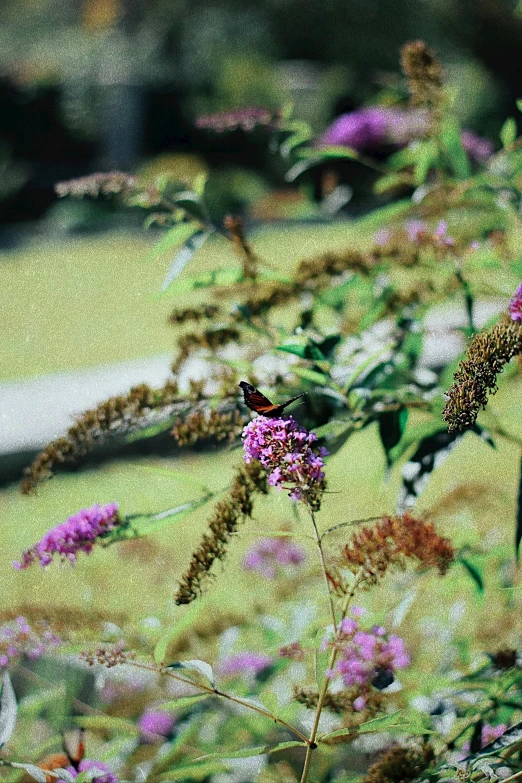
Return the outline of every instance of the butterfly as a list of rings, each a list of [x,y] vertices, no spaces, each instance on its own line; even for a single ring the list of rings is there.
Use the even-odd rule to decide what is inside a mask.
[[[83,758],[84,752],[84,733],[83,729],[74,729],[70,731],[62,734],[63,747],[63,751],[50,754],[46,756],[37,762],[37,766],[44,772],[71,767],[77,771],[80,762]],[[34,783],[34,778],[25,774],[21,779],[21,783]],[[46,775],[46,783],[56,783],[56,778]]]
[[[280,417],[286,407],[305,394],[301,394],[296,396],[279,405],[273,403],[257,389],[254,386],[242,380],[239,384],[243,391],[245,405],[251,410],[263,416],[271,418],[276,418]]]

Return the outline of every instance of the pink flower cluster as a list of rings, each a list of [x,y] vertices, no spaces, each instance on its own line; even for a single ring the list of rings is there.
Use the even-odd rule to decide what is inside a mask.
[[[323,457],[328,456],[328,451],[321,447],[318,455],[312,451],[311,444],[317,439],[316,435],[299,426],[292,416],[285,418],[269,418],[258,416],[245,426],[242,436],[244,444],[244,458],[247,463],[256,458],[269,473],[268,481],[270,485],[291,490],[289,495],[292,500],[305,500],[308,492],[325,479]]]
[[[353,617],[347,617],[342,622],[337,636],[334,640],[326,638],[323,642],[323,649],[333,645],[340,651],[335,668],[327,673],[332,679],[339,674],[346,688],[355,688],[357,695],[353,701],[353,710],[360,711],[365,708],[371,686],[381,690],[393,682],[395,671],[409,667],[410,658],[406,651],[403,639],[395,634],[388,635],[382,626],[374,626],[369,630],[362,630],[357,617],[363,612],[355,606],[352,611]]]
[[[176,722],[176,718],[168,712],[158,709],[147,709],[138,721],[138,726],[143,740],[148,743],[154,743],[159,741],[170,735]]]
[[[280,568],[286,566],[299,565],[305,560],[305,553],[302,547],[298,546],[287,538],[281,538],[277,537],[271,538],[260,538],[250,550],[246,554],[243,560],[243,569],[256,571],[267,579],[275,579]]]
[[[242,675],[252,678],[272,664],[273,660],[270,656],[252,651],[242,651],[224,658],[219,666],[220,675],[231,676],[229,677]]]
[[[39,658],[49,650],[61,644],[61,639],[45,626],[39,633],[31,627],[25,617],[20,616],[0,626],[0,668],[5,668],[13,661],[23,655],[32,660]]]
[[[67,767],[67,770],[75,779],[79,773],[86,772],[93,770],[99,770],[100,774],[88,778],[99,783],[118,783],[118,778],[103,761],[83,759],[78,763],[78,770],[71,766]],[[64,781],[59,781],[56,783],[64,783]]]
[[[511,299],[509,305],[508,311],[510,316],[513,321],[518,322],[522,322],[522,282],[518,287],[515,293]]]
[[[25,551],[20,562],[13,562],[13,566],[17,569],[24,569],[38,560],[42,566],[47,566],[52,562],[54,555],[59,555],[63,561],[69,560],[74,565],[78,552],[90,553],[98,539],[115,528],[120,521],[118,514],[118,506],[115,502],[103,506],[95,505],[87,509],[82,509],[63,523],[47,532],[41,540],[31,548]]]

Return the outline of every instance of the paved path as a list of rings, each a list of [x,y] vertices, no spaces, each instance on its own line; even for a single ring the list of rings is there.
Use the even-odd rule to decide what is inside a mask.
[[[53,439],[63,434],[70,425],[74,416],[114,395],[126,392],[132,386],[142,382],[155,386],[162,385],[169,376],[172,354],[168,353],[114,364],[27,378],[19,381],[8,381],[0,384],[0,455],[37,450]]]

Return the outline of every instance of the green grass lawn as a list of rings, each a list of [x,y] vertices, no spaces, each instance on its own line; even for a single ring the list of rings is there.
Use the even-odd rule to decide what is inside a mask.
[[[160,511],[196,497],[195,490],[179,478],[148,469],[153,466],[185,472],[215,490],[226,487],[234,465],[241,461],[240,450],[165,458],[118,460],[71,474],[61,473],[32,497],[21,497],[15,485],[0,495],[0,514],[3,544],[0,557],[0,609],[27,602],[102,609],[108,612],[126,610],[135,618],[153,615],[172,620],[185,610],[173,607],[172,593],[204,528],[213,502],[147,539],[95,551],[91,557],[81,557],[76,567],[33,568],[17,573],[9,564],[49,529],[82,507],[117,500],[125,513]],[[0,378],[16,378],[122,360],[167,351],[174,346],[175,334],[165,321],[170,308],[188,303],[172,295],[157,299],[157,291],[168,266],[169,256],[145,261],[153,241],[151,237],[127,234],[72,239],[58,243],[43,244],[9,254],[3,262],[2,311],[8,316]],[[479,543],[489,535],[494,543],[512,546],[519,456],[513,446],[501,443],[495,452],[473,435],[468,435],[435,474],[419,503],[420,510],[431,510],[440,530],[460,544]],[[395,511],[400,475],[397,467],[389,483],[384,484],[384,461],[374,426],[353,437],[327,464],[330,493],[319,516],[322,529],[352,519]],[[274,493],[256,506],[255,521],[246,524],[231,548],[224,575],[218,563],[216,583],[211,586],[205,601],[216,602],[239,595],[244,610],[257,596],[245,589],[245,577],[239,566],[241,554],[254,537],[289,523],[295,532],[309,531],[308,521],[295,522],[285,493]],[[252,239],[257,253],[286,272],[301,258],[364,239],[371,227],[341,225],[263,230]],[[228,244],[217,238],[194,259],[192,272],[239,263]],[[497,411],[513,403],[513,380],[509,393],[500,392],[494,402]],[[453,494],[457,501],[441,503]],[[469,579],[464,589],[474,589]]]
[[[4,255],[0,262],[2,280],[0,306],[4,326],[0,356],[0,381],[126,360],[165,352],[174,348],[175,331],[166,321],[172,307],[183,307],[202,299],[201,293],[176,296],[175,287],[164,297],[157,295],[175,251],[151,259],[150,252],[158,237],[144,232],[72,238],[39,243]],[[278,270],[288,272],[299,259],[360,240],[360,228],[340,224],[336,225],[263,230],[254,234],[253,243],[257,252]],[[224,238],[216,237],[208,242],[193,259],[186,271],[193,273],[240,264],[231,246]]]

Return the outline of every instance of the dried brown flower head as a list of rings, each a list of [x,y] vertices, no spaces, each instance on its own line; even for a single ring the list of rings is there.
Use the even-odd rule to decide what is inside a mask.
[[[410,94],[410,102],[412,106],[418,106],[427,108],[436,113],[440,111],[443,98],[443,78],[441,66],[424,41],[418,40],[406,43],[401,49],[401,63],[402,69],[408,81],[408,87]]]
[[[454,382],[447,393],[449,398],[443,412],[443,418],[448,424],[448,432],[461,431],[474,425],[481,408],[485,408],[488,400],[488,394],[494,394],[497,390],[497,377],[512,358],[522,353],[522,323],[513,321],[507,313],[502,315],[496,325],[489,329],[475,334],[468,346],[465,359],[461,361],[454,377]]]
[[[360,578],[359,585],[367,588],[378,583],[390,566],[405,570],[408,560],[416,561],[419,568],[433,567],[438,569],[441,575],[445,574],[455,557],[454,549],[448,539],[440,537],[435,531],[433,524],[416,518],[408,513],[398,516],[386,516],[372,526],[363,528],[353,533],[343,550],[337,564],[340,569],[348,569]],[[343,590],[343,579],[334,571],[328,576],[336,589]]]
[[[35,459],[32,465],[24,470],[24,478],[21,485],[22,494],[33,493],[40,482],[52,476],[54,467],[58,464],[66,462],[74,463],[89,452],[97,441],[106,433],[115,431],[122,428],[127,429],[139,423],[150,412],[172,404],[177,399],[178,389],[175,381],[169,379],[163,387],[155,389],[143,384],[134,387],[125,395],[120,395],[110,398],[93,409],[85,411],[68,430],[66,435],[50,443]]]
[[[327,692],[324,702],[324,707],[338,714],[349,713],[351,717],[356,718],[355,724],[361,723],[373,716],[382,709],[384,703],[387,698],[378,690],[365,692],[366,705],[364,709],[357,712],[354,711],[353,704],[355,698],[359,695],[359,691],[355,688],[334,692]],[[317,705],[319,697],[319,692],[317,688],[311,687],[302,687],[294,686],[294,697],[296,701],[302,704],[310,709],[314,709]]]
[[[220,441],[227,439],[230,444],[240,435],[244,426],[248,420],[247,416],[242,416],[238,408],[234,411],[229,413],[222,413],[218,411],[210,411],[198,410],[191,413],[182,421],[177,421],[172,430],[172,434],[180,446],[188,445],[192,446],[202,441]]]
[[[425,742],[420,746],[412,746],[408,747],[400,746],[393,747],[388,750],[370,767],[366,776],[362,779],[361,783],[407,783],[416,779],[427,770],[435,758],[434,750],[429,743]]]
[[[256,492],[263,494],[268,494],[268,485],[266,473],[259,462],[254,460],[238,469],[234,477],[231,489],[227,496],[216,504],[208,525],[208,531],[204,534],[200,544],[192,556],[189,568],[181,580],[174,600],[178,605],[190,603],[201,594],[201,585],[216,559],[221,559],[225,556],[229,540],[243,518],[252,516],[253,504],[253,497]]]
[[[179,352],[177,357],[172,366],[172,373],[177,374],[184,363],[192,353],[199,349],[208,349],[213,351],[232,342],[240,342],[241,336],[237,328],[233,327],[218,327],[220,328],[207,329],[200,333],[193,332],[182,335],[179,339],[177,344]]]
[[[517,663],[518,654],[516,649],[510,648],[506,648],[497,651],[494,655],[491,656],[491,660],[494,667],[500,670],[506,670],[515,667]]]
[[[219,306],[210,304],[192,308],[174,309],[169,316],[169,323],[176,324],[181,324],[190,321],[198,322],[204,319],[213,319],[220,311]]]

